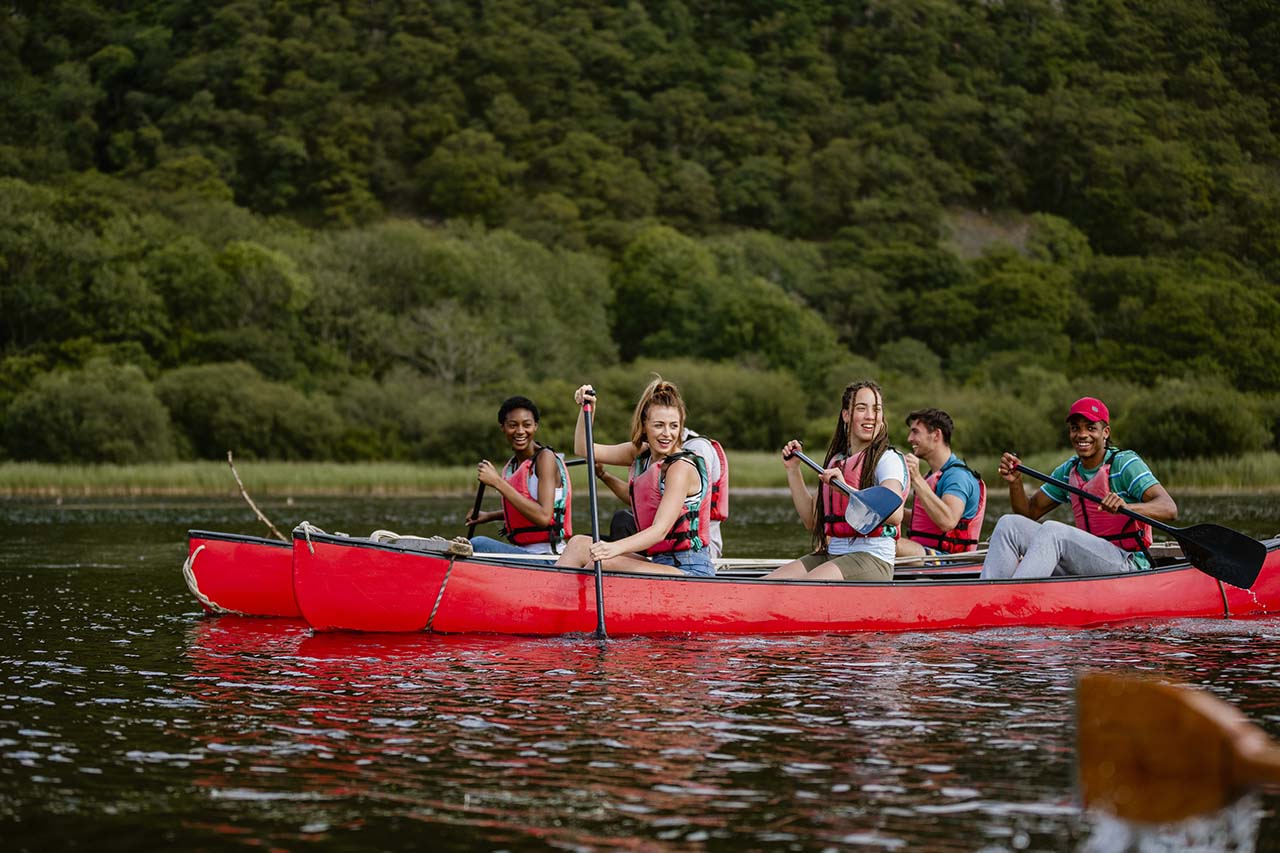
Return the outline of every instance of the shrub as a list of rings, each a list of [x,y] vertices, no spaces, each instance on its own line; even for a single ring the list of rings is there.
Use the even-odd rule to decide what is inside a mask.
[[[343,430],[335,449],[336,457],[343,460],[404,460],[412,457],[412,447],[409,437],[414,420],[414,407],[421,393],[414,388],[414,384],[400,381],[404,377],[417,376],[411,371],[396,370],[382,382],[366,379],[351,379],[344,384],[334,398],[336,409],[343,423]]]
[[[956,446],[969,455],[999,455],[1007,451],[1023,456],[1060,447],[1065,444],[1064,429],[1060,421],[1039,408],[1013,396],[987,391],[959,400],[948,410],[955,422]]]
[[[155,388],[189,445],[190,452],[200,458],[223,458],[228,450],[245,457],[279,459],[323,459],[332,456],[343,425],[330,398],[322,394],[308,395],[290,386],[265,379],[253,367],[240,361],[178,368],[162,375]]]
[[[457,401],[443,391],[416,400],[414,407],[413,445],[415,458],[433,464],[468,464],[487,459],[499,466],[508,458],[509,452],[504,442],[496,420],[497,407],[485,403]]]
[[[1269,394],[1261,398],[1260,407],[1260,412],[1270,431],[1270,448],[1280,451],[1280,394]]]
[[[49,372],[38,376],[30,388],[15,397],[7,413],[7,449],[15,458],[58,463],[107,463],[124,464],[170,460],[174,455],[174,442],[168,414],[140,368],[130,365],[118,366],[104,360],[93,360],[81,370]]]
[[[898,339],[881,347],[876,362],[886,371],[895,372],[905,377],[920,380],[938,379],[941,375],[941,359],[924,342],[907,337]]]
[[[1128,432],[1121,446],[1132,446],[1148,457],[1175,459],[1234,455],[1265,449],[1273,437],[1262,411],[1263,401],[1227,387],[1223,379],[1167,380],[1136,399],[1126,419]]]

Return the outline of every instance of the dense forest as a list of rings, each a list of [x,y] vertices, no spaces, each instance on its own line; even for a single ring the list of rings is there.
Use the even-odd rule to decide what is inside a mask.
[[[1211,455],[1280,448],[1280,9],[1266,0],[986,0],[614,2],[603,0],[291,0],[18,0],[0,15],[0,459],[113,462],[238,455],[290,459],[463,461],[494,452],[496,403],[515,392],[542,402],[546,438],[564,444],[573,419],[572,388],[589,379],[601,389],[601,434],[620,441],[633,397],[654,370],[685,387],[695,426],[735,448],[773,448],[795,434],[825,442],[843,384],[868,374],[882,381],[894,430],[911,407],[939,404],[957,416],[956,447],[973,453],[1061,446],[1065,404],[1086,392],[1110,403],[1119,441],[1155,456]]]

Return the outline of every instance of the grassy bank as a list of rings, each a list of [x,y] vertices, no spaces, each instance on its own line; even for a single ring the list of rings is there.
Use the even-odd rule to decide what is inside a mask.
[[[236,496],[240,492],[226,462],[203,461],[125,466],[72,466],[9,462],[0,464],[0,496],[111,496],[134,495]],[[405,463],[297,463],[239,460],[236,468],[252,496],[341,495],[436,495],[472,493],[476,485],[473,466],[435,466]],[[1153,461],[1151,465],[1163,482],[1174,492],[1280,492],[1280,453],[1270,452],[1216,460]],[[776,453],[730,451],[732,486],[739,489],[783,488],[786,482]],[[996,458],[978,457],[967,460],[972,467],[984,474],[989,486],[996,487]],[[1062,453],[1030,456],[1027,464],[1046,472],[1063,459]],[[585,467],[570,468],[575,488],[585,489]]]

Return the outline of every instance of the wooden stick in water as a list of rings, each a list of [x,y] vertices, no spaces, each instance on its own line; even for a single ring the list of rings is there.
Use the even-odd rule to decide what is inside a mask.
[[[234,465],[232,451],[227,451],[227,460],[236,481],[238,485],[242,496],[259,519],[270,529],[274,536],[282,541],[289,541],[260,510],[248,494]]]

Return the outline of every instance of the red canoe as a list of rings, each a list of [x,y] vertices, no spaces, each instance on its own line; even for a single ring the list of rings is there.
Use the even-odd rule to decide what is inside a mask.
[[[183,571],[188,587],[208,612],[250,616],[299,617],[300,612],[294,597],[292,578],[292,548],[291,543],[257,537],[197,530],[188,532],[188,555]]]
[[[605,622],[610,635],[705,632],[746,634],[964,629],[1010,626],[1082,626],[1181,617],[1251,618],[1280,612],[1280,540],[1270,540],[1264,569],[1250,591],[1228,586],[1183,563],[1132,574],[1025,581],[988,581],[927,573],[889,582],[806,582],[737,577],[696,578],[605,573],[604,581]],[[597,624],[593,570],[564,569],[505,560],[499,555],[450,558],[447,554],[301,528],[294,533],[293,586],[300,613],[314,629],[386,632],[496,633],[539,635],[593,632]]]

